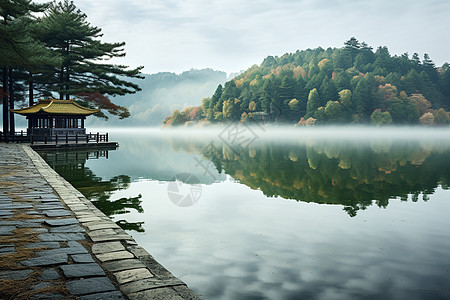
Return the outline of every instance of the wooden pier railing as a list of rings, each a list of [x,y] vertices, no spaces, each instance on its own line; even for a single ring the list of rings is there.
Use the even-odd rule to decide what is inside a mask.
[[[52,135],[53,136],[45,135],[27,135],[27,132],[21,131],[16,133],[13,135],[9,134],[5,135],[0,131],[0,141],[5,142],[19,142],[35,144],[84,144],[108,142],[109,140],[108,133],[98,133],[76,134]]]

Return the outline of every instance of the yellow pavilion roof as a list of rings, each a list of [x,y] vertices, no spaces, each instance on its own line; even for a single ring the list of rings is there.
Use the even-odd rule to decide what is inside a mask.
[[[22,115],[31,115],[41,113],[45,113],[53,115],[83,115],[85,116],[93,114],[101,110],[99,109],[90,109],[82,106],[74,102],[74,100],[64,100],[48,99],[43,100],[38,100],[38,103],[26,108],[18,109],[13,109],[9,111]]]

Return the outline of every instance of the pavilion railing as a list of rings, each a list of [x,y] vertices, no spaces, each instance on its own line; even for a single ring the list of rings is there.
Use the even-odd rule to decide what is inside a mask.
[[[26,131],[21,130],[21,131],[13,133],[15,134],[5,133],[0,131],[0,141],[3,142],[28,142],[29,140],[29,138]]]
[[[50,135],[27,135],[27,132],[21,131],[14,134],[15,135],[9,134],[5,135],[0,131],[0,141],[7,142],[28,142],[32,144],[78,144],[97,143],[108,142],[109,138],[108,133],[98,133],[76,134]]]

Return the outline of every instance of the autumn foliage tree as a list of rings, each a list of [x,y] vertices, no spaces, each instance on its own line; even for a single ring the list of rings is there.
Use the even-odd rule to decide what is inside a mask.
[[[422,61],[417,53],[411,56],[406,53],[399,56],[390,54],[387,47],[381,46],[375,49],[353,37],[340,48],[320,48],[303,50],[278,56],[269,56],[259,65],[255,65],[223,85],[219,85],[207,106],[201,106],[204,110],[203,120],[213,123],[228,121],[246,121],[258,118],[277,123],[303,124],[311,117],[315,124],[344,123],[357,123],[370,124],[372,114],[376,120],[381,116],[386,120],[391,119],[392,124],[418,124],[420,117],[429,112],[436,118],[445,123],[447,112],[450,108],[450,64],[445,64],[440,68],[436,67],[428,55],[424,55]]]

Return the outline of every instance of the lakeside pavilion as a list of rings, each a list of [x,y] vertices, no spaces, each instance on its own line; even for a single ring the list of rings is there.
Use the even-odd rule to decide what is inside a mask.
[[[35,140],[44,139],[44,136],[51,138],[51,137],[67,135],[76,136],[74,135],[84,136],[86,135],[86,131],[84,124],[86,117],[100,111],[100,109],[90,109],[82,106],[74,102],[74,100],[66,100],[46,99],[44,100],[38,100],[38,103],[26,108],[10,110],[13,112],[20,115],[26,116],[28,122],[27,135],[32,136]]]

